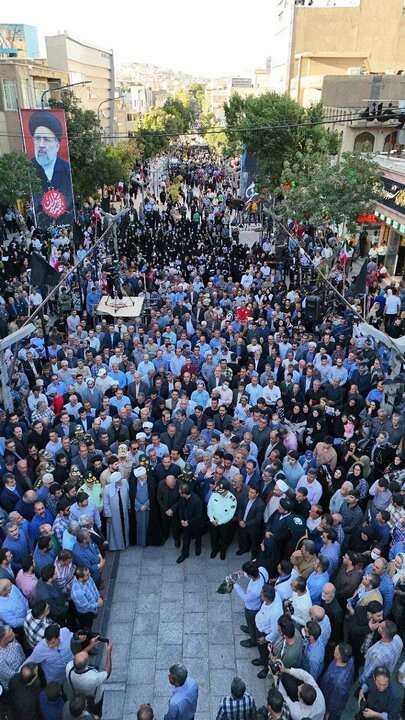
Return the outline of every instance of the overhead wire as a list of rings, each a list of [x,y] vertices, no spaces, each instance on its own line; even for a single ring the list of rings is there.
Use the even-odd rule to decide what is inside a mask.
[[[121,139],[125,138],[129,140],[147,136],[149,133],[151,137],[171,137],[176,138],[188,136],[203,136],[224,133],[237,133],[242,132],[246,134],[253,132],[266,132],[276,130],[313,127],[334,124],[342,124],[351,122],[354,120],[365,120],[360,116],[360,112],[356,112],[348,114],[344,117],[338,116],[326,116],[322,118],[309,119],[307,122],[287,123],[277,123],[269,125],[260,125],[247,127],[235,126],[212,128],[204,129],[200,127],[193,130],[181,132],[172,132],[141,128],[137,130],[131,131],[131,136],[127,133],[101,134],[102,139]],[[60,139],[67,139],[65,140],[89,137],[90,133],[83,133],[79,135],[62,135]],[[0,132],[0,137],[4,136],[9,137],[22,138],[22,132],[14,133]],[[398,128],[388,125],[387,129],[394,130]],[[391,120],[395,118],[387,118]]]

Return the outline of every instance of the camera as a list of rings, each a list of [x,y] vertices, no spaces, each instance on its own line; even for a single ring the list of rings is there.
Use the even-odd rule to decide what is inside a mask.
[[[98,642],[105,643],[107,644],[109,642],[109,638],[99,636],[98,638]]]
[[[230,576],[233,581],[237,582],[239,579],[239,575],[236,571],[236,573],[232,573]]]
[[[271,671],[273,675],[274,675],[280,672],[280,665],[276,662],[270,662],[269,664],[269,668]]]

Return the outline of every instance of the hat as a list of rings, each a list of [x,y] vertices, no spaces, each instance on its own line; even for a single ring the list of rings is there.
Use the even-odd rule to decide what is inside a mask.
[[[91,381],[93,383],[95,382],[93,377],[88,377],[90,378],[87,378],[86,382],[88,385]]]
[[[276,484],[280,490],[284,493],[287,492],[289,486],[281,479],[280,479],[276,481]]]
[[[43,386],[44,384],[44,383],[43,379],[39,378],[36,381],[36,385],[39,386]]]
[[[148,429],[152,429],[154,424],[149,421],[145,421],[147,422],[144,422],[142,427]]]
[[[144,439],[146,438],[146,434],[143,432],[138,432],[136,435],[136,440]]]
[[[128,454],[128,450],[127,446],[123,443],[118,446],[118,456],[121,457],[126,458]]]
[[[33,112],[30,118],[28,125],[30,133],[33,137],[35,130],[39,127],[44,127],[50,130],[56,137],[59,143],[61,142],[63,132],[62,125],[58,119],[50,112],[44,111]]]
[[[142,466],[140,466],[134,470],[134,474],[136,477],[140,477],[147,474],[146,468]]]
[[[97,479],[95,475],[90,471],[86,473],[84,477],[86,483],[93,483],[97,482]]]
[[[230,487],[230,484],[228,480],[224,479],[222,479],[220,483],[214,488],[214,492],[218,492],[220,493],[228,491]]]
[[[74,477],[80,477],[81,475],[79,467],[76,465],[72,465],[70,471],[70,475]]]
[[[107,373],[106,374],[106,370],[103,368],[102,368],[98,371],[97,376],[100,377],[105,377]]]
[[[123,477],[121,473],[117,471],[110,475],[109,482],[112,484],[114,484],[120,481]]]
[[[306,527],[304,519],[300,516],[296,515],[290,515],[287,520],[288,527],[292,534],[297,536],[301,535],[305,528]]]
[[[257,371],[253,370],[255,371],[252,371],[251,376],[252,377],[257,377],[259,376]]]

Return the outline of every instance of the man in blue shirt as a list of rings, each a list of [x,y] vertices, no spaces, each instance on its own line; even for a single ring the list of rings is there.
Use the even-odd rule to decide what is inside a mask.
[[[170,667],[168,678],[170,683],[173,687],[172,693],[169,701],[168,710],[164,717],[164,720],[193,720],[196,710],[198,698],[198,686],[195,680],[188,676],[188,672],[185,666],[181,664],[175,664]]]
[[[394,585],[388,573],[388,563],[386,559],[379,557],[372,564],[370,563],[364,570],[363,576],[373,573],[377,575],[380,579],[380,583],[379,590],[383,598],[383,603],[384,619],[388,616],[391,611],[394,595]]]
[[[315,682],[321,674],[323,669],[325,650],[325,645],[321,640],[321,628],[318,622],[312,620],[307,622],[304,629],[305,635],[302,658],[302,669],[309,673],[314,678]]]
[[[85,527],[77,531],[76,542],[73,549],[74,561],[77,566],[83,566],[88,568],[93,579],[96,584],[99,584],[101,568],[104,566],[104,561],[99,552],[96,544],[91,539],[90,533]]]
[[[337,570],[340,558],[340,545],[337,540],[337,531],[333,528],[325,528],[321,535],[322,546],[318,556],[329,559],[329,565],[328,572],[331,577]]]
[[[36,540],[38,540],[40,536],[40,526],[46,524],[53,525],[54,519],[52,513],[47,509],[42,501],[39,500],[34,503],[34,508],[35,514],[30,524],[30,530],[32,537]]]
[[[325,583],[329,582],[329,575],[328,571],[330,563],[328,559],[322,556],[317,559],[314,566],[314,571],[309,576],[307,580],[307,588],[310,594],[313,605],[320,605],[322,597],[322,589]]]
[[[17,587],[12,584],[10,580],[6,579],[2,579],[0,582],[0,621],[4,624],[14,628],[23,626],[29,608],[27,600]]]

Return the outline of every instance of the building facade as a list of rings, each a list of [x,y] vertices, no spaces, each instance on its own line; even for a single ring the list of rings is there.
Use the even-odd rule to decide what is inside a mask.
[[[376,204],[375,215],[381,223],[378,245],[386,247],[386,251],[384,263],[390,275],[402,278],[405,276],[405,157],[388,157],[380,154],[376,159],[382,174],[383,190],[383,199]]]
[[[320,99],[324,76],[365,73],[397,74],[405,69],[405,17],[403,0],[272,0],[273,8],[272,32],[270,42],[271,55],[267,63],[270,70],[270,89],[290,95],[302,105],[307,106]]]
[[[321,98],[325,109],[325,115],[336,122],[331,122],[328,127],[339,132],[341,139],[340,153],[349,152],[361,152],[388,153],[392,152],[405,143],[404,133],[397,130],[398,120],[389,120],[382,123],[376,119],[369,121],[360,118],[359,114],[367,108],[372,109],[375,102],[377,107],[381,102],[384,109],[388,109],[391,102],[393,109],[401,110],[405,103],[405,76],[371,74],[358,76],[328,76],[324,78]]]
[[[115,87],[114,58],[112,50],[105,50],[74,39],[66,33],[45,37],[46,49],[49,66],[68,74],[69,83],[91,82],[89,84],[75,87],[75,93],[82,101],[83,107],[98,113],[107,143],[113,143],[114,134]]]
[[[49,69],[45,60],[0,59],[0,154],[11,152],[24,152],[24,146],[19,115],[19,109],[41,109],[41,100],[43,92],[69,82],[69,76],[67,72]],[[46,107],[47,101],[54,93],[50,92],[44,98]]]
[[[13,57],[39,59],[40,57],[37,29],[35,27],[23,24],[0,23],[0,57],[6,57],[11,58]]]

